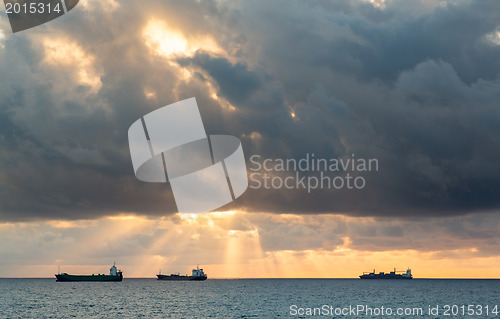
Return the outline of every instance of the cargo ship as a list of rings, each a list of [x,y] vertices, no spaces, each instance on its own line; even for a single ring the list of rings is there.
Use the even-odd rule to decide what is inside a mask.
[[[118,281],[122,281],[123,278],[122,271],[117,269],[115,263],[110,269],[110,274],[108,275],[103,274],[81,275],[72,275],[65,273],[60,273],[55,275],[57,279],[56,281],[61,282],[80,282],[84,281],[101,282]]]
[[[181,281],[202,281],[207,279],[207,275],[204,273],[203,269],[200,269],[198,265],[196,269],[192,269],[192,274],[191,276],[187,275],[174,274],[166,275],[162,275],[161,272],[157,275],[157,279],[160,280]]]
[[[358,276],[362,279],[413,279],[411,272],[411,270],[409,267],[406,271],[397,271],[395,267],[393,272],[392,270],[390,273],[386,273],[382,272],[376,273],[374,268],[374,272],[364,272],[363,275]]]

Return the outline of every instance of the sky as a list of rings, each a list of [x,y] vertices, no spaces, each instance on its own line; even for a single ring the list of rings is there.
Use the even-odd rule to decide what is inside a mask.
[[[500,260],[500,76],[500,1],[444,0],[240,1],[151,0],[146,3],[128,0],[85,0],[64,16],[34,28],[13,34],[6,14],[0,11],[0,277],[52,277],[59,267],[69,273],[104,273],[115,260],[126,277],[154,277],[157,271],[186,273],[199,263],[211,278],[324,277],[356,277],[364,271],[412,268],[415,277],[499,278],[497,265]],[[241,140],[249,173],[264,173],[250,158],[300,160],[307,156],[329,160],[376,159],[377,170],[350,172],[365,182],[362,188],[271,189],[251,187],[239,198],[215,211],[195,216],[179,216],[170,185],[137,181],[132,167],[127,136],[128,127],[140,117],[163,106],[195,96],[207,134],[234,135]],[[285,178],[296,173],[273,170],[268,176]],[[307,178],[320,172],[298,172]],[[332,176],[345,176],[345,172],[326,172]]]

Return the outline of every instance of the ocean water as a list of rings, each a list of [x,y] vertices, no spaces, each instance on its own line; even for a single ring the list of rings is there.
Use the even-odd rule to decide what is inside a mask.
[[[121,282],[81,282],[77,283],[57,282],[53,279],[0,279],[0,318],[385,318],[500,318],[500,280],[427,280],[423,279],[405,280],[315,279],[243,279],[225,280],[209,279],[203,282],[171,282],[152,279],[125,279]],[[429,313],[429,305],[439,312]]]

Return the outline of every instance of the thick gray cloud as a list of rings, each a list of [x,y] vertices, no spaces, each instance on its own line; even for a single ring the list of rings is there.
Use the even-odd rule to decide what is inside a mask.
[[[161,106],[192,96],[196,96],[208,134],[229,134],[241,137],[247,159],[256,153],[265,158],[302,158],[307,153],[324,158],[358,157],[379,159],[379,171],[363,174],[367,183],[363,190],[282,190],[250,189],[228,208],[241,208],[251,211],[306,213],[333,212],[354,215],[378,216],[452,215],[499,209],[500,205],[500,117],[499,40],[500,2],[492,1],[449,1],[445,6],[428,2],[387,1],[382,9],[364,1],[298,2],[150,1],[147,6],[131,1],[122,1],[110,10],[110,2],[89,2],[88,7],[82,5],[63,17],[41,27],[13,35],[8,32],[6,17],[0,18],[0,29],[6,38],[0,40],[0,219],[19,220],[34,218],[89,218],[126,212],[161,216],[175,212],[176,208],[168,185],[142,183],[134,178],[128,151],[127,129],[137,118]],[[179,32],[192,44],[211,37],[221,50],[205,50],[203,44],[197,52],[166,57],[154,53],[146,43],[143,30],[153,17]],[[70,45],[66,56],[56,53],[65,43]],[[397,234],[398,229],[387,229],[388,233]],[[212,98],[214,91],[220,99]]]

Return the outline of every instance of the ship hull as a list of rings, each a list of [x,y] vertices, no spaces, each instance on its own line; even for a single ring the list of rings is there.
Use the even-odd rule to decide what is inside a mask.
[[[122,275],[77,275],[61,274],[57,274],[59,275],[55,275],[57,279],[56,281],[61,282],[117,282],[122,281],[123,277]]]
[[[157,275],[157,279],[159,280],[172,281],[203,281],[207,279],[207,276],[190,276],[172,275]]]
[[[409,280],[413,278],[400,275],[362,275],[361,274],[360,279],[374,279],[398,280]]]

